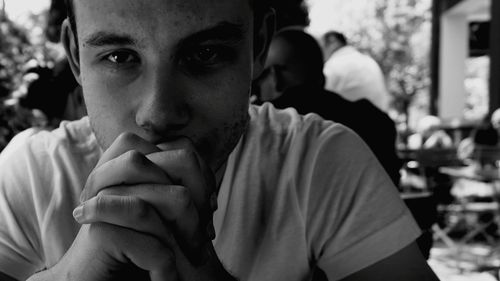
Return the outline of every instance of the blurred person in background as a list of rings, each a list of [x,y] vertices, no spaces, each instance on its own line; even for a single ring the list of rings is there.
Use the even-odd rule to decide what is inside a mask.
[[[29,77],[27,83],[26,92],[19,99],[19,104],[23,107],[39,111],[39,116],[35,116],[41,120],[45,120],[45,127],[50,128],[57,128],[62,120],[77,120],[86,115],[86,111],[83,98],[82,92],[72,73],[67,60],[64,59],[56,63],[53,68],[43,67],[35,67],[28,69],[25,77]]]
[[[499,133],[500,135],[500,108],[495,109],[491,115],[491,117],[490,121],[492,125]]]
[[[442,124],[442,121],[438,116],[428,115],[421,118],[418,122],[416,127],[415,132],[408,137],[408,148],[416,150],[419,149],[424,149],[453,148],[453,141],[451,137],[441,128]]]
[[[46,120],[47,128],[54,128],[58,127],[59,123],[64,120],[78,120],[87,114],[81,89],[79,85],[74,77],[68,62],[67,58],[64,56],[57,60],[54,66],[50,68],[38,66],[30,68],[26,72],[26,76],[30,76],[26,91],[20,99],[20,105],[29,109],[39,110],[41,116],[37,117]],[[47,22],[45,28],[45,34],[48,41],[60,45],[61,25],[66,17],[66,6],[63,0],[52,0],[48,13]]]
[[[325,88],[330,91],[338,93],[343,97],[351,101],[355,101],[360,99],[365,98],[371,102],[381,110],[387,113],[390,100],[390,95],[387,89],[384,75],[380,67],[376,61],[368,55],[361,53],[354,47],[348,44],[346,37],[342,33],[335,31],[330,31],[322,36],[322,43],[324,55],[326,60],[323,71],[326,79]]]
[[[36,29],[30,30],[19,27],[4,14],[0,16],[4,28],[0,32],[5,40],[1,40],[0,48],[5,60],[4,64],[0,64],[0,152],[15,135],[28,128],[34,128],[42,130],[57,128],[61,120],[74,120],[79,119],[86,114],[82,93],[71,71],[64,54],[64,47],[59,43],[60,37],[60,26],[66,15],[64,1],[53,0],[47,15],[47,20],[43,27],[45,34],[37,34]],[[38,20],[38,16],[34,16],[32,20]]]
[[[499,132],[500,124],[500,110],[496,109],[491,115],[487,115],[477,127],[473,129],[469,137],[462,140],[459,144],[457,152],[460,159],[469,164],[472,165],[477,172],[496,175],[499,167],[500,155],[500,136]]]
[[[299,28],[289,27],[278,31],[271,43],[264,72],[255,82],[255,92],[258,97],[256,103],[268,101],[278,108],[294,107],[300,114],[315,113],[327,120],[331,120],[343,124],[357,133],[367,144],[374,153],[397,187],[399,182],[402,163],[396,153],[396,132],[395,125],[388,115],[363,98],[353,102],[346,99],[336,93],[324,89],[325,78],[323,72],[323,56],[320,46],[314,38]]]

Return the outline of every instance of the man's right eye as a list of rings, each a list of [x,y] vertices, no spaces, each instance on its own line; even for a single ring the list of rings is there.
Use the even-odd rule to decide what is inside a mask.
[[[128,51],[115,51],[111,53],[106,55],[103,59],[107,62],[117,65],[120,65],[134,63],[138,62],[139,60],[135,54]]]

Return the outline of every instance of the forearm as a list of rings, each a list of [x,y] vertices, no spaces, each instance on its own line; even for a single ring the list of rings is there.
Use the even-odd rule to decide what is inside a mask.
[[[73,281],[71,274],[65,276],[61,276],[50,271],[51,270],[46,270],[37,273],[27,279],[27,281],[55,281],[60,280],[69,281]],[[231,275],[221,267],[216,270],[216,273],[212,275],[211,281],[240,281]],[[1,279],[4,277],[0,275],[0,281],[18,281],[14,279]],[[195,278],[194,281],[199,279]]]

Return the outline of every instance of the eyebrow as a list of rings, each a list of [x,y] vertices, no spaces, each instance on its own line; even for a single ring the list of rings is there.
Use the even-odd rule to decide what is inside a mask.
[[[84,44],[88,45],[91,47],[100,47],[110,45],[137,45],[138,41],[127,35],[123,34],[118,34],[104,31],[100,31],[90,35],[84,39]]]
[[[190,45],[199,42],[211,40],[228,41],[237,42],[242,40],[246,31],[242,24],[231,23],[225,21],[219,23],[214,26],[207,29],[196,32],[181,40],[178,46]],[[118,45],[122,46],[127,45],[138,45],[139,42],[135,39],[125,34],[119,34],[111,32],[101,31],[90,35],[83,40],[83,43],[91,47],[100,47],[110,45]]]
[[[181,50],[189,48],[206,41],[218,41],[226,43],[235,45],[244,39],[244,35],[248,32],[245,28],[243,24],[232,23],[230,22],[224,21],[218,23],[215,25],[204,30],[199,31],[194,33],[183,39],[179,42],[175,48],[178,52],[182,52]]]
[[[199,42],[211,40],[230,41],[238,41],[242,40],[246,31],[242,24],[238,24],[224,21],[217,24],[212,27],[194,33],[184,39],[180,43],[181,45],[185,44],[189,44],[193,42]]]

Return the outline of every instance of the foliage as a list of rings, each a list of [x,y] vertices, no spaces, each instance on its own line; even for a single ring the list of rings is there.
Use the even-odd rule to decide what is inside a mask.
[[[57,56],[57,52],[49,45],[46,44],[43,38],[43,32],[41,28],[44,24],[46,20],[46,12],[39,15],[32,15],[27,18],[27,22],[20,25],[10,20],[5,13],[1,13],[0,16],[0,151],[4,148],[7,143],[14,135],[23,130],[32,126],[39,125],[40,119],[30,110],[24,109],[18,104],[18,100],[22,95],[26,93],[27,85],[30,81],[25,76],[26,71],[30,68],[38,66],[52,66]]]
[[[370,55],[379,63],[386,77],[389,90],[393,97],[393,108],[406,119],[409,108],[415,96],[420,95],[428,96],[430,81],[429,53],[431,37],[430,33],[431,21],[431,1],[411,0],[375,0],[371,9],[365,19],[351,37],[354,45]],[[423,107],[428,108],[428,104]]]

